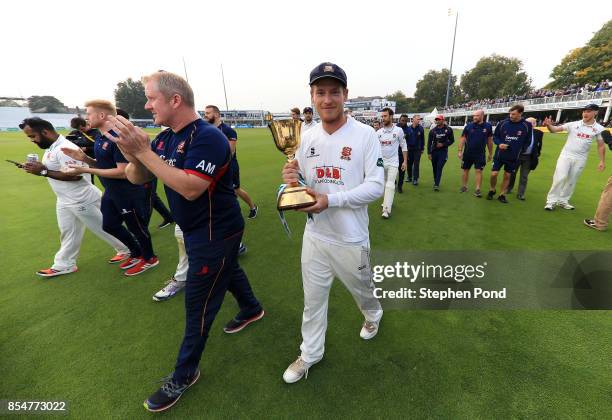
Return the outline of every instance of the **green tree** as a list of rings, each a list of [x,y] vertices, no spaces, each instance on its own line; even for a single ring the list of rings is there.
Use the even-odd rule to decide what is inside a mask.
[[[54,113],[60,113],[67,112],[67,107],[58,99],[52,96],[32,96],[28,98],[28,105],[31,111]]]
[[[532,89],[531,80],[523,69],[523,63],[518,59],[493,54],[491,57],[482,57],[472,69],[465,72],[461,79],[461,87],[468,100],[475,99],[497,98],[509,95],[519,95],[527,93]]]
[[[130,78],[126,80],[118,83],[117,87],[114,91],[116,106],[129,114],[131,118],[143,119],[152,118],[152,114],[143,108],[147,100],[146,99],[144,91],[144,87],[141,81],[135,81]]]
[[[405,94],[400,90],[398,90],[392,94],[386,96],[386,99],[396,102],[396,113],[405,113],[410,112],[410,108],[414,98],[409,98],[405,96]]]
[[[563,58],[560,64],[554,67],[550,75],[553,80],[547,87],[555,89],[565,87],[575,83],[582,85],[588,83],[595,84],[604,79],[608,79],[612,73],[612,20],[610,20],[598,31],[584,47],[573,49]]]
[[[445,103],[446,94],[449,71],[448,69],[442,69],[441,71],[431,70],[426,73],[416,84],[415,98],[414,105],[417,112],[428,112],[435,107],[443,107]],[[457,77],[453,75],[451,78],[451,91],[449,97],[449,105],[462,102],[464,98],[460,88],[457,84]]]

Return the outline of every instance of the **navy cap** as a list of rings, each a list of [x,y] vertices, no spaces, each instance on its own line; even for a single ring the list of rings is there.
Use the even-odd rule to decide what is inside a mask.
[[[589,104],[583,109],[586,110],[597,111],[599,110],[599,106],[595,104]]]
[[[310,78],[309,85],[311,85],[318,80],[324,78],[333,78],[340,81],[345,88],[347,85],[347,78],[346,74],[342,68],[335,64],[329,62],[325,62],[320,64],[313,69],[310,74]]]
[[[303,113],[313,113],[313,111],[312,107],[306,107],[303,109]]]

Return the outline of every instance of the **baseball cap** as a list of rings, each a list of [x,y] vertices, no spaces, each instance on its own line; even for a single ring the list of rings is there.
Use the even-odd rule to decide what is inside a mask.
[[[313,113],[313,109],[310,107],[306,107],[303,109],[303,113]]]
[[[599,110],[599,106],[595,104],[589,104],[583,109],[586,110],[597,111]]]
[[[347,78],[346,74],[342,68],[335,64],[328,62],[323,62],[317,66],[311,71],[309,85],[311,85],[316,81],[323,78],[333,78],[340,81],[345,88],[347,85]]]
[[[440,120],[444,121],[445,119],[443,115],[441,114],[440,114],[436,116],[435,119],[436,120]]]

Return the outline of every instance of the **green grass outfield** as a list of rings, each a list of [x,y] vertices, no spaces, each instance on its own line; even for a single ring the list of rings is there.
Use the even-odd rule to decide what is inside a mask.
[[[311,370],[308,379],[286,386],[280,375],[299,353],[302,294],[299,257],[304,216],[289,214],[294,240],[286,239],[275,210],[275,198],[283,157],[275,148],[267,130],[239,130],[238,156],[241,163],[242,184],[261,208],[257,219],[246,221],[245,241],[250,251],[240,260],[268,314],[265,318],[237,335],[224,335],[222,325],[236,313],[236,304],[229,296],[215,321],[201,365],[202,378],[164,418],[407,418],[612,418],[612,367],[610,360],[612,337],[612,311],[386,311],[379,335],[369,343],[358,338],[362,317],[347,291],[336,281],[331,293],[325,359]],[[160,215],[154,214],[151,224],[154,245],[161,265],[133,279],[123,276],[118,268],[105,263],[112,251],[87,231],[81,250],[78,273],[51,279],[38,278],[34,271],[50,266],[59,243],[54,196],[46,180],[25,174],[3,160],[23,160],[28,152],[42,153],[19,132],[0,134],[0,279],[0,399],[43,400],[69,400],[70,418],[148,418],[141,402],[159,386],[155,381],[171,372],[184,328],[183,295],[165,303],[152,302],[151,297],[174,272],[178,253],[172,229],[156,230]],[[525,203],[509,197],[510,205],[475,198],[472,194],[459,194],[460,172],[455,145],[451,147],[439,194],[432,191],[431,163],[424,156],[420,186],[406,185],[404,195],[396,194],[392,219],[381,220],[378,202],[370,207],[371,246],[378,250],[610,250],[612,235],[584,228],[582,219],[593,215],[601,190],[611,170],[599,174],[595,147],[573,197],[574,211],[544,212],[543,206],[564,136],[546,134],[540,167],[531,174]],[[490,164],[485,171],[485,188],[490,170]]]

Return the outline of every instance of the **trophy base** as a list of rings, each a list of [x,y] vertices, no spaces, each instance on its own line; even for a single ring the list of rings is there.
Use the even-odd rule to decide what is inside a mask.
[[[286,188],[279,198],[277,205],[278,210],[285,211],[283,210],[299,209],[307,207],[314,205],[316,201],[314,197],[306,192],[306,188],[298,186],[299,187],[292,187]]]

